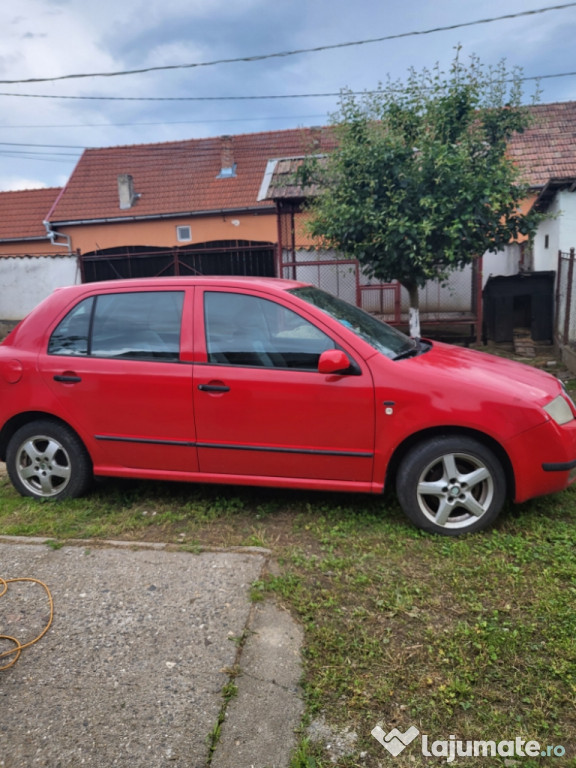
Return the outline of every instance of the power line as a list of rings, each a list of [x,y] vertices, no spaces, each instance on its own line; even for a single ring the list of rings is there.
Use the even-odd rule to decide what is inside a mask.
[[[57,152],[53,151],[49,152],[41,152],[17,150],[1,150],[3,155],[36,155],[40,156],[44,155],[57,156],[78,157],[79,153],[61,152]],[[16,146],[29,147],[40,147],[44,145],[25,144],[21,144]],[[84,147],[79,147],[80,150],[84,150]]]
[[[558,5],[524,11],[505,15],[438,27],[430,29],[407,32],[360,40],[273,53],[195,63],[159,66],[110,72],[81,73],[51,77],[10,80],[0,80],[0,84],[17,84],[41,82],[50,82],[74,79],[98,77],[116,77],[160,71],[187,69],[212,66],[223,64],[260,61],[275,58],[280,58],[303,54],[320,52],[348,47],[364,45],[416,36],[426,35],[505,20],[512,19],[566,9],[576,6],[576,2],[572,2]]]
[[[50,129],[55,128],[59,129],[64,128],[98,128],[152,126],[183,125],[203,124],[216,122],[217,123],[256,122],[260,121],[281,120],[290,120],[326,118],[326,114],[310,114],[306,115],[288,115],[240,118],[227,118],[223,119],[215,118],[208,118],[200,120],[184,121],[131,122],[121,123],[98,123],[94,124],[86,123],[64,124],[50,124],[46,125],[38,124],[12,125],[0,125],[0,130],[5,129]]]
[[[136,97],[114,96],[81,96],[34,94],[21,94],[0,92],[0,97],[33,98],[48,99],[110,101],[140,101],[164,102],[168,101],[179,102],[185,101],[200,102],[225,101],[274,100],[316,98],[332,98],[341,96],[343,91],[331,92],[288,94],[249,95],[237,96],[195,96],[173,97]],[[535,81],[576,76],[576,71],[571,72],[520,77],[516,79],[521,82]],[[351,95],[369,95],[379,92],[376,90],[365,90],[361,91],[345,91]],[[230,118],[229,122],[236,122]],[[203,120],[194,122],[207,122]],[[512,82],[511,79],[504,82]]]
[[[63,145],[59,144],[55,145],[49,144],[23,143],[9,142],[0,142],[0,146],[28,147],[46,148],[67,149],[84,149],[84,145]]]
[[[0,151],[0,156],[8,158],[17,159],[18,161],[29,160],[47,162],[61,163],[66,162],[76,162],[79,156],[73,156],[74,160],[63,160],[53,156],[52,153],[44,153],[44,155],[40,153],[29,153],[15,154],[12,152],[6,152]]]
[[[327,93],[293,94],[275,95],[233,96],[160,97],[86,96],[31,94],[4,93],[0,92],[0,96],[15,97],[49,99],[87,100],[128,101],[227,101],[262,100],[329,97],[339,96],[341,92]]]

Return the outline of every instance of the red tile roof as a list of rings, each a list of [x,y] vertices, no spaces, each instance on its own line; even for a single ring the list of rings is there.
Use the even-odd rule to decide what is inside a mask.
[[[544,187],[548,182],[576,179],[576,102],[564,102],[566,103],[543,104],[530,107],[533,123],[525,132],[514,137],[509,148],[511,155],[524,171],[525,177],[530,186],[537,188]]]
[[[45,228],[42,223],[61,190],[60,188],[43,188],[38,189],[18,191],[0,192],[0,241],[12,241],[36,239],[47,239]]]
[[[53,222],[64,222],[167,215],[172,214],[270,207],[270,201],[257,201],[268,160],[325,151],[335,146],[329,128],[301,129],[190,140],[176,142],[85,150],[80,160],[49,218]],[[127,210],[120,210],[117,179],[122,173],[133,176],[134,192],[139,196],[136,203]],[[218,178],[222,166],[230,164],[230,153],[237,168],[234,178]]]
[[[335,146],[333,134],[330,128],[309,128],[162,143],[86,150],[63,191],[54,188],[0,193],[0,241],[46,238],[42,222],[48,215],[51,222],[77,222],[119,218],[148,217],[250,208],[268,208],[270,200],[257,200],[269,159],[294,158],[307,154],[328,152]],[[551,181],[576,180],[576,102],[531,106],[534,122],[528,130],[514,138],[510,146],[510,153],[525,170],[527,181],[535,188],[542,188]],[[123,211],[119,206],[117,178],[122,174],[131,174],[139,198],[132,208]],[[217,178],[223,164],[229,165],[231,158],[236,165],[236,175],[232,178]]]

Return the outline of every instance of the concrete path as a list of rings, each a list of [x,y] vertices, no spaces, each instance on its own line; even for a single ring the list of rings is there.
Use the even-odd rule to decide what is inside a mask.
[[[249,585],[262,574],[268,555],[262,551],[207,552],[196,554],[169,551],[167,547],[69,546],[54,550],[45,544],[0,538],[0,578],[33,577],[48,584],[54,600],[54,623],[46,635],[23,653],[14,667],[0,672],[0,768],[162,768],[287,768],[302,710],[299,692],[301,631],[289,616],[270,604],[250,604]],[[48,601],[42,588],[34,583],[15,583],[0,600],[0,633],[27,642],[40,632],[48,617]],[[238,688],[237,696],[224,706],[223,689],[232,679]],[[0,652],[10,647],[7,641],[0,641]]]

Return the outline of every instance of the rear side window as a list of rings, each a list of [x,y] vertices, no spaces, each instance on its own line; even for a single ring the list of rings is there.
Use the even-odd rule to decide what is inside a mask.
[[[65,317],[59,324],[51,336],[47,353],[57,355],[70,355],[79,356],[88,354],[90,324],[95,297],[90,297],[77,304]]]
[[[74,307],[55,329],[49,342],[48,353],[56,355],[88,355],[94,357],[174,361],[179,360],[180,332],[184,293],[180,291],[146,292],[104,294],[84,300]]]

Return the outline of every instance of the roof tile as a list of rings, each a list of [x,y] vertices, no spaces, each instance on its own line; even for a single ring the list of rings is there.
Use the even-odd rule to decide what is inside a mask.
[[[534,188],[544,187],[550,180],[559,181],[576,179],[576,101],[559,103],[534,105],[529,108],[532,118],[532,125],[522,133],[515,136],[509,146],[510,155],[522,169],[527,183]]]

